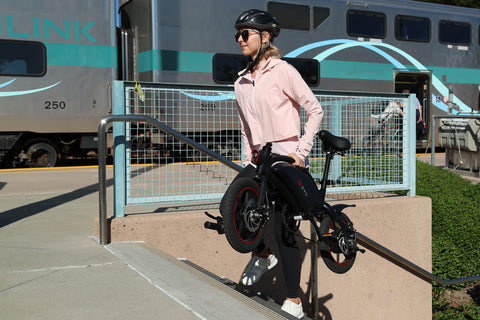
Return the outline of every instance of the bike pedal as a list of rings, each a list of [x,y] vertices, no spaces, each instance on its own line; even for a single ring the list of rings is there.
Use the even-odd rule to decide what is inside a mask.
[[[209,222],[211,221],[206,221],[204,224],[204,228],[207,229],[209,229],[217,231],[218,234],[224,234],[224,232],[223,225],[215,223]]]
[[[214,220],[216,220],[216,223],[211,222],[209,221],[205,221],[204,226],[205,229],[209,229],[217,231],[218,234],[223,234],[225,233],[223,225],[223,218],[220,216],[215,217],[207,212],[204,212],[208,217]]]

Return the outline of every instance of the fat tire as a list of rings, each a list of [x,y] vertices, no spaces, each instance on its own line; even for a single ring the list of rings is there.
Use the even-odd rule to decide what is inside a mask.
[[[348,257],[343,254],[336,244],[331,244],[326,241],[320,241],[319,246],[321,256],[328,269],[335,273],[340,274],[345,273],[350,270],[354,263],[356,258],[356,252],[351,253]],[[329,233],[333,230],[334,222],[332,218],[327,215],[322,220],[320,226],[320,233],[325,234]],[[343,213],[341,213],[340,216],[346,223],[350,222],[349,218]]]
[[[225,194],[222,201],[222,206],[223,224],[226,237],[232,248],[241,253],[246,253],[254,251],[258,247],[262,240],[263,236],[263,229],[261,223],[256,230],[252,231],[247,228],[244,218],[244,214],[257,206],[260,192],[259,186],[250,178],[243,177],[237,179],[230,185]]]

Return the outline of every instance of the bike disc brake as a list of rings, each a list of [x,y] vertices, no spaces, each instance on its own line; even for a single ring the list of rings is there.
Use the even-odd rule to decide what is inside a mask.
[[[356,233],[355,229],[354,231],[349,232],[349,235],[344,235],[341,231],[340,233],[337,239],[338,239],[338,247],[342,253],[346,256],[349,256],[356,253],[358,251],[359,251],[364,254],[365,250],[361,249],[357,246]]]
[[[245,225],[250,232],[255,232],[259,230],[262,227],[263,223],[263,214],[258,212],[255,208],[250,208],[243,216],[245,224]]]

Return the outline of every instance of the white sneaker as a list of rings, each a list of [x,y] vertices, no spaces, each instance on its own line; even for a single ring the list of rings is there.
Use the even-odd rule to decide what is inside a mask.
[[[264,258],[253,255],[251,259],[245,269],[243,273],[241,279],[241,283],[244,285],[249,286],[259,281],[259,280],[266,271],[271,269],[278,263],[278,259],[271,253],[268,258]]]
[[[302,319],[304,317],[303,306],[302,308],[302,303],[298,304],[297,304],[294,302],[289,300],[285,300],[281,308],[281,310],[282,310],[294,316],[298,319]]]

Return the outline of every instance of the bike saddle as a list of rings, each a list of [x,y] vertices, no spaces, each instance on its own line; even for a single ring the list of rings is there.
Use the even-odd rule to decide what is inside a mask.
[[[321,130],[319,133],[319,137],[322,141],[324,150],[333,149],[334,151],[341,152],[349,150],[351,148],[351,144],[349,140],[345,138],[333,135],[329,131],[325,130]]]

